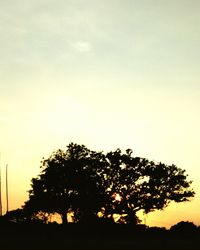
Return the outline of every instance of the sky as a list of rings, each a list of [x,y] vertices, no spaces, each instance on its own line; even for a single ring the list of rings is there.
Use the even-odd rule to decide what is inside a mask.
[[[181,168],[186,169],[189,179],[193,181],[192,185],[197,195],[189,202],[181,204],[172,204],[166,209],[141,217],[149,226],[163,226],[168,227],[182,220],[200,225],[200,173],[199,169],[200,141],[200,72],[199,68],[200,62],[200,4],[199,0],[32,0],[0,0],[0,159],[2,175],[2,192],[3,210],[5,214],[5,167],[8,163],[9,189],[9,209],[19,208],[28,198],[31,178],[36,177],[40,172],[40,163],[43,157],[49,157],[54,150],[63,149],[71,142],[83,144],[91,149],[103,151],[131,148],[135,156],[145,157],[156,162],[176,165]]]

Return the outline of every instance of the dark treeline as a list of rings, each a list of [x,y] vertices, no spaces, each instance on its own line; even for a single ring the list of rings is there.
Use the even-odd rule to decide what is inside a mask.
[[[191,222],[180,222],[173,226],[168,231],[164,228],[154,227],[147,227],[144,225],[116,224],[86,225],[78,223],[70,223],[65,225],[54,223],[46,224],[37,222],[27,223],[22,223],[10,222],[3,218],[0,221],[1,231],[0,238],[2,249],[13,249],[17,247],[21,249],[57,249],[61,248],[72,249],[104,249],[108,250],[121,249],[132,249],[149,250],[165,249],[163,250],[172,249],[198,249],[200,242],[200,228],[196,226]]]

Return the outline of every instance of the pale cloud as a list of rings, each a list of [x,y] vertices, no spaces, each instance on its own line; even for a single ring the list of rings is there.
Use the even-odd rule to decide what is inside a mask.
[[[72,45],[75,50],[82,52],[88,52],[92,50],[92,48],[91,43],[90,43],[86,41],[79,41],[77,42],[76,42]]]

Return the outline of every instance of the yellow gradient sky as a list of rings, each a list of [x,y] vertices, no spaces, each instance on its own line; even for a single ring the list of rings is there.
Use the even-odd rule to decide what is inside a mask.
[[[0,0],[0,145],[2,174],[3,204],[5,213],[5,165],[9,164],[9,209],[19,208],[28,197],[27,191],[30,187],[30,180],[38,174],[42,157],[47,157],[55,150],[73,142],[84,144],[91,149],[108,151],[108,150],[132,148],[135,155],[168,164],[174,164],[186,170],[196,192],[196,197],[190,202],[182,204],[173,204],[164,211],[149,214],[146,220],[149,225],[169,226],[183,220],[188,220],[200,225],[200,174],[199,170],[200,140],[200,66],[200,0],[57,0]]]

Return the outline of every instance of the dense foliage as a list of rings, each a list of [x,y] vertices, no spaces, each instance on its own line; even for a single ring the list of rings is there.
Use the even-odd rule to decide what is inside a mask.
[[[128,148],[124,154],[120,149],[107,153],[91,151],[83,145],[79,145],[70,143],[65,151],[61,150],[56,151],[47,159],[43,159],[41,168],[41,172],[37,177],[32,179],[31,186],[29,193],[29,199],[25,204],[24,209],[33,214],[40,212],[55,213],[59,213],[62,217],[63,222],[67,222],[67,213],[71,213],[75,222],[95,222],[98,220],[114,220],[114,215],[118,214],[119,222],[124,223],[137,223],[138,219],[136,213],[141,210],[146,213],[158,209],[162,209],[169,205],[170,201],[180,202],[187,201],[194,196],[194,192],[191,187],[191,181],[188,181],[185,171],[179,168],[174,165],[168,166],[162,163],[157,164],[146,159],[132,156],[133,151]]]

